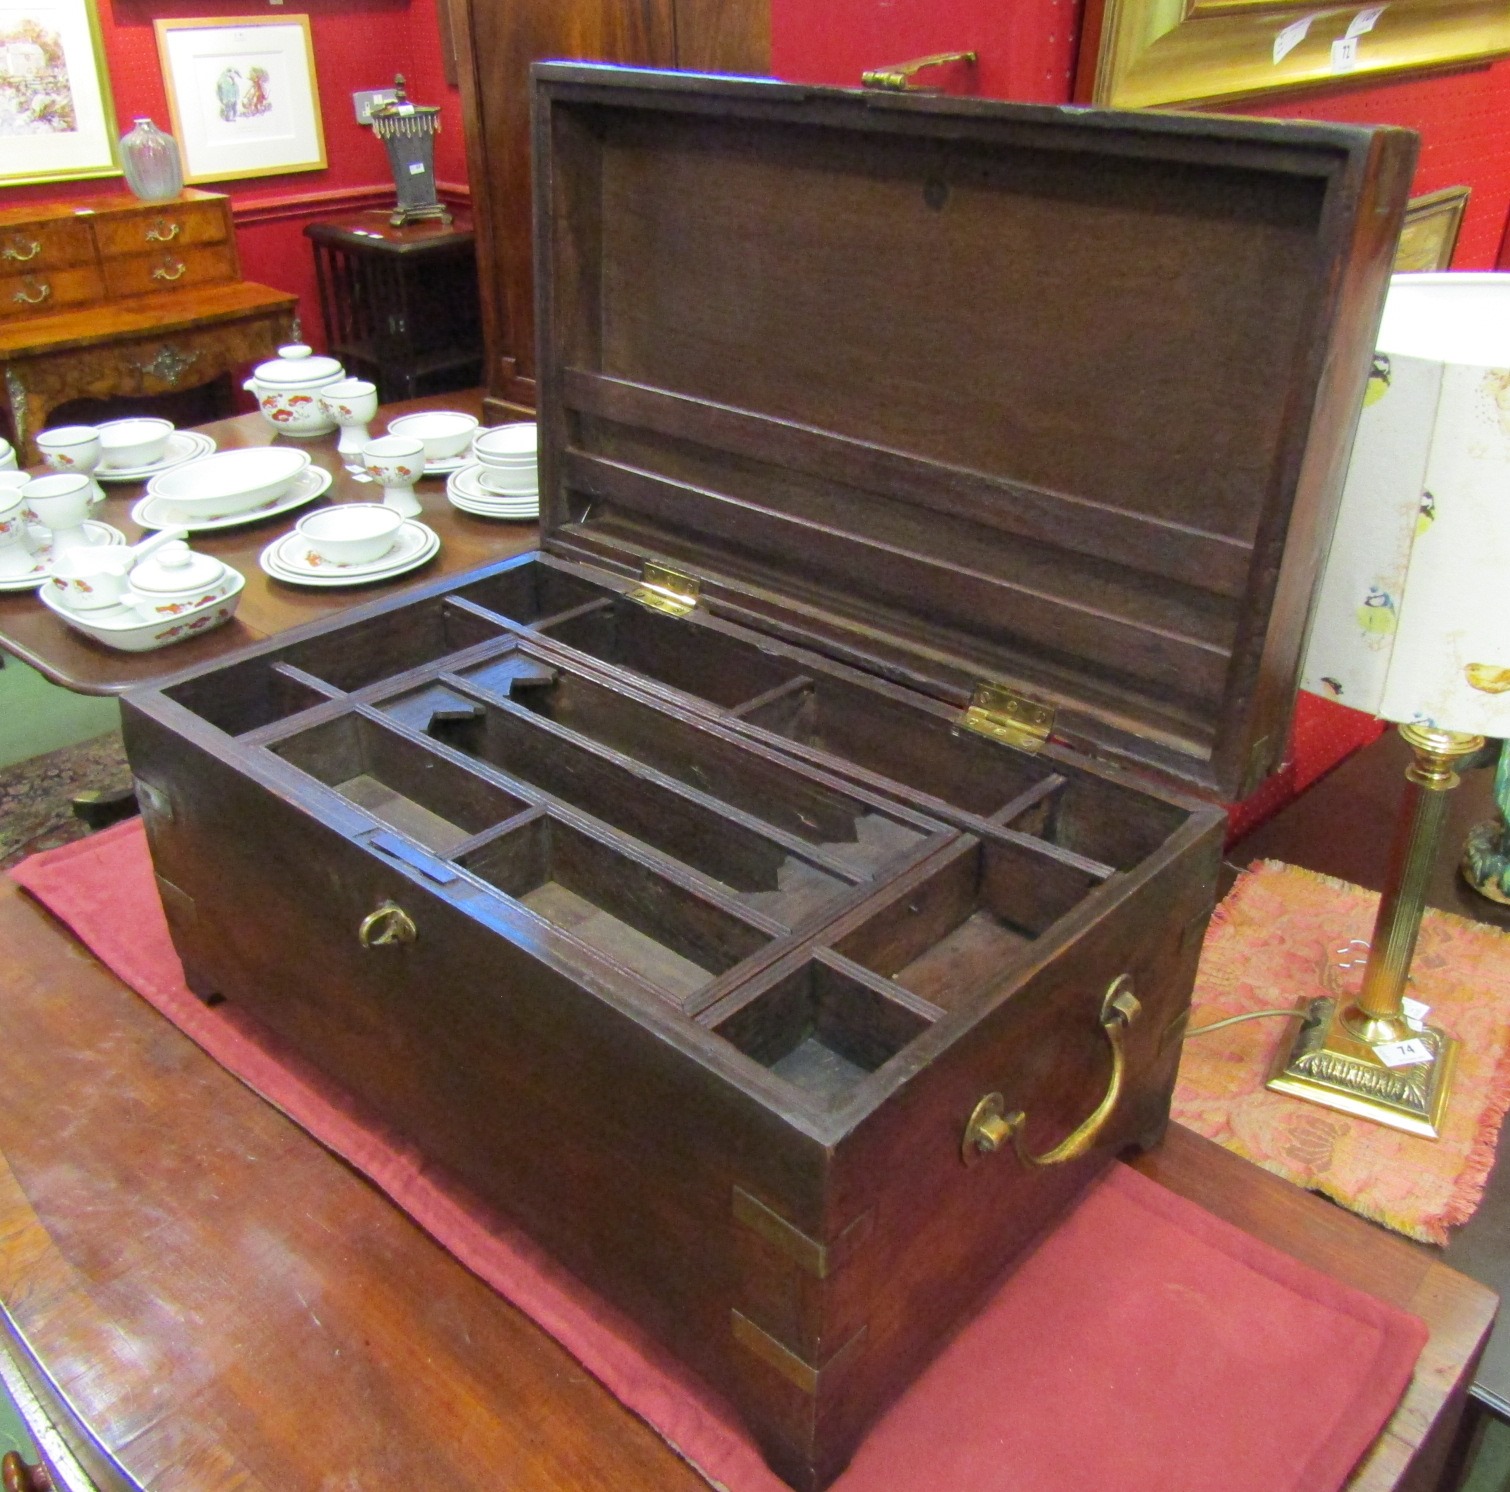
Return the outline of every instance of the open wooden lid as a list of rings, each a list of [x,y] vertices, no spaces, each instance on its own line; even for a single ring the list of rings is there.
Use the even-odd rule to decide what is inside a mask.
[[[986,681],[1054,706],[1053,735],[1092,752],[1134,760],[1230,797],[1254,787],[1282,752],[1311,598],[1340,488],[1414,162],[1415,136],[1399,130],[1014,105],[565,64],[536,67],[536,231],[543,525],[549,548],[633,574],[648,559],[694,575],[704,604],[961,705]]]

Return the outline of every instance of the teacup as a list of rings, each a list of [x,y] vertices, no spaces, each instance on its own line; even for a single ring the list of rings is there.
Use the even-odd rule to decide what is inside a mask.
[[[23,503],[19,490],[0,491],[0,580],[18,579],[26,575],[34,568],[35,558],[27,537]]]
[[[0,469],[0,507],[6,506],[9,502],[12,494],[20,494],[32,479],[31,473],[13,469]],[[36,515],[22,497],[22,516],[29,523],[35,523],[39,521]],[[36,548],[29,536],[26,541],[29,548]]]
[[[0,437],[0,470],[14,470],[18,468],[18,461],[14,450],[8,441]]]
[[[99,430],[94,426],[72,425],[43,431],[36,438],[36,444],[46,464],[51,470],[61,472],[74,471],[92,476],[102,461],[102,449]],[[103,501],[104,494],[97,483],[92,483],[92,497],[95,502]]]
[[[341,428],[336,451],[345,456],[359,456],[370,439],[368,427],[378,408],[378,394],[375,384],[358,378],[346,378],[319,390],[318,399],[321,409]]]
[[[413,485],[423,474],[425,460],[423,444],[417,439],[394,436],[384,436],[365,444],[361,458],[366,474],[384,486],[384,506],[394,509],[404,518],[419,516],[424,508],[413,494]]]
[[[21,491],[21,498],[42,524],[52,531],[53,554],[90,543],[83,526],[92,507],[92,479],[86,475],[74,473],[59,473],[32,478]]]

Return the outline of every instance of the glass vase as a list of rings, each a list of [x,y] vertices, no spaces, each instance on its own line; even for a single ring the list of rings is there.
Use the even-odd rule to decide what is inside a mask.
[[[134,120],[134,127],[120,142],[123,168],[128,186],[138,198],[148,201],[161,201],[176,198],[182,190],[182,166],[176,141],[169,135],[159,130],[148,117]]]

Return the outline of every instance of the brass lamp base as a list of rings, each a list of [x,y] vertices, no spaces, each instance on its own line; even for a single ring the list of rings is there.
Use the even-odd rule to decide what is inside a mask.
[[[1281,1045],[1266,1087],[1429,1139],[1439,1138],[1460,1043],[1435,1027],[1368,1033],[1388,1040],[1409,1037],[1419,1041],[1432,1053],[1430,1062],[1394,1068],[1382,1061],[1372,1045],[1348,1028],[1361,1013],[1328,996],[1309,1000],[1301,1026],[1289,1046]]]

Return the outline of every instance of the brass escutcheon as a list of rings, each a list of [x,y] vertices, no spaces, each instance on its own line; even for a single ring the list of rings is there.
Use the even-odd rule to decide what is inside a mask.
[[[1142,1012],[1130,975],[1125,972],[1112,981],[1104,995],[1100,1020],[1112,1052],[1112,1071],[1105,1094],[1095,1110],[1062,1142],[1040,1156],[1029,1152],[1023,1139],[1027,1116],[1022,1109],[1007,1115],[1001,1092],[991,1092],[980,1099],[968,1120],[961,1143],[961,1159],[970,1166],[1010,1142],[1020,1161],[1028,1167],[1046,1167],[1075,1160],[1090,1150],[1118,1104],[1125,1074],[1124,1031]]]
[[[364,948],[370,949],[411,944],[417,940],[417,928],[412,918],[399,906],[390,900],[382,903],[362,920],[358,930],[358,938]]]

